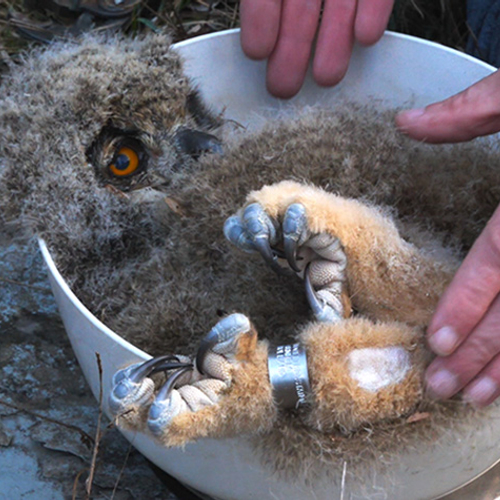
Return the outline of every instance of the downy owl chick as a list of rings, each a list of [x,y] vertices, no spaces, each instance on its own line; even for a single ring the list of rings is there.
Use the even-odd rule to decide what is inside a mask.
[[[424,406],[422,375],[428,359],[422,335],[437,300],[461,259],[498,202],[498,158],[487,150],[471,146],[439,149],[410,143],[391,127],[391,113],[350,105],[299,113],[290,120],[276,120],[256,133],[221,138],[221,119],[210,112],[182,71],[182,65],[166,36],[151,36],[140,40],[87,38],[77,43],[61,43],[30,55],[2,81],[0,113],[1,150],[0,195],[3,223],[18,223],[46,240],[61,272],[83,302],[100,319],[129,340],[155,354],[172,353],[178,357],[124,370],[116,379],[114,411],[129,413],[125,425],[149,426],[166,445],[179,445],[200,437],[254,433],[273,450],[276,464],[299,466],[307,458],[344,457],[356,449],[353,443],[382,445],[388,428]],[[305,407],[294,415],[280,412],[269,379],[266,342],[257,342],[256,332],[273,343],[300,344],[308,353],[310,391],[304,394]],[[180,370],[165,389],[156,390],[148,375],[173,364]],[[133,399],[120,383],[147,384],[144,399]],[[192,356],[207,330],[211,332],[198,354],[194,368]],[[259,252],[280,275],[275,275],[260,262]],[[339,444],[333,437],[360,436]],[[244,251],[233,251],[231,242]]]

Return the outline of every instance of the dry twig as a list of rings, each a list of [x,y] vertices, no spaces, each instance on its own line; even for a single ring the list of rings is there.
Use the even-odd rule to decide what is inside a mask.
[[[90,500],[93,481],[96,465],[99,448],[99,444],[101,439],[101,423],[103,412],[103,407],[102,403],[103,395],[103,381],[102,383],[103,376],[101,360],[99,353],[95,352],[96,356],[98,368],[99,376],[99,411],[97,424],[96,435],[94,441],[94,446],[89,472],[89,476],[86,481],[86,486],[87,500]]]
[[[72,496],[72,500],[76,500],[77,498],[77,492],[78,484],[79,480],[82,475],[86,470],[87,469],[82,469],[76,476],[73,485]]]
[[[116,481],[112,492],[111,499],[112,500],[114,499],[117,488],[122,477],[130,455],[132,449],[132,445],[130,444],[121,469],[118,476]]]

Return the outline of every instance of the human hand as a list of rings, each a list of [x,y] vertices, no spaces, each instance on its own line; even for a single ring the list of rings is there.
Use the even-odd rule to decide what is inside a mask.
[[[461,142],[500,131],[500,69],[465,90],[443,101],[432,104],[422,109],[414,109],[401,112],[396,116],[396,123],[401,130],[412,138],[432,143],[442,143]]]
[[[317,33],[313,66],[313,77],[319,85],[330,86],[339,83],[346,73],[355,40],[363,45],[372,45],[380,39],[388,23],[394,0],[324,0],[322,17],[320,22],[321,0],[241,0],[241,44],[246,55],[253,59],[268,59],[267,76],[267,87],[270,93],[278,97],[287,98],[291,97],[299,91],[303,83],[315,38]]]
[[[427,387],[433,397],[447,399],[463,389],[464,399],[478,406],[486,406],[495,400],[500,394],[500,206],[475,243],[440,301],[428,329],[428,342],[430,347],[438,356],[430,365],[426,374]],[[395,121],[410,137],[431,142],[459,142],[500,131],[500,70],[447,100],[429,106],[422,110],[414,110],[400,113]]]
[[[442,298],[428,329],[428,343],[432,350],[439,355],[430,365],[426,374],[427,387],[432,396],[442,399],[449,398],[463,388],[464,399],[478,406],[486,406],[495,400],[500,394],[500,221],[500,208],[498,208],[468,254]]]

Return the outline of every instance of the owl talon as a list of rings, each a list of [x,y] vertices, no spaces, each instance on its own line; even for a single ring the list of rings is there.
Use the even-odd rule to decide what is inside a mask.
[[[252,203],[245,208],[242,214],[229,217],[224,224],[224,234],[228,240],[243,251],[251,253],[256,251],[260,253],[266,263],[276,272],[281,275],[291,275],[289,268],[280,265],[277,260],[285,257],[290,268],[299,274],[302,270],[298,264],[297,251],[309,235],[305,207],[301,204],[297,203],[290,205],[285,213],[282,226],[283,234],[283,250],[275,247],[278,242],[277,225],[259,203]]]
[[[334,235],[327,232],[311,232],[305,206],[301,203],[292,203],[286,207],[282,216],[276,215],[276,220],[270,217],[261,204],[254,202],[247,206],[243,212],[227,219],[224,228],[224,233],[227,239],[241,249],[247,252],[259,251],[266,262],[279,274],[284,275],[293,272],[304,278],[306,295],[316,320],[322,322],[337,322],[351,313],[348,296],[344,292],[346,273],[347,259],[340,240]],[[285,258],[289,267],[283,267],[278,264],[278,259]],[[278,232],[282,238],[281,246],[278,236]],[[277,221],[282,218],[281,228]]]
[[[277,273],[282,274],[284,270],[277,261],[279,253],[273,249],[278,239],[275,225],[272,220],[259,204],[254,203],[247,206],[241,215],[232,216],[227,219],[224,225],[224,235],[229,241],[242,250],[250,253],[259,252],[267,264]]]
[[[215,346],[219,347],[215,351],[227,350],[228,346],[235,342],[237,336],[241,333],[247,333],[250,329],[250,324],[249,320],[245,315],[238,313],[234,313],[224,318],[216,324],[206,336],[202,340],[196,356],[195,362],[197,370],[204,375],[203,365],[209,351],[214,351]]]
[[[310,275],[310,263],[306,268],[304,276],[305,280],[305,286],[306,296],[314,316],[316,320],[322,322],[335,323],[341,320],[342,316],[342,311],[340,311],[335,308],[333,303],[322,296],[315,291],[312,285]],[[340,301],[335,301],[337,306],[341,305]]]
[[[194,368],[189,366],[183,367],[171,374],[164,385],[160,388],[150,406],[147,424],[150,431],[157,436],[166,435],[169,431],[173,418],[182,413],[195,412],[217,403],[222,392],[228,388],[232,379],[232,366],[240,347],[239,342],[242,334],[247,334],[252,332],[249,319],[242,314],[235,313],[224,318],[215,325],[202,341],[195,360],[196,369],[187,379],[182,377]]]
[[[271,247],[267,238],[263,237],[264,238],[256,238],[254,242],[255,248],[257,249],[268,266],[278,273],[281,273],[282,267],[278,264],[276,255],[273,251]]]
[[[126,411],[130,407],[147,403],[152,397],[154,389],[154,382],[148,377],[161,371],[168,371],[174,369],[184,368],[192,366],[190,363],[183,363],[175,356],[168,355],[150,359],[145,362],[134,364],[116,372],[113,378],[113,386],[109,398],[109,406],[115,415],[119,415]]]
[[[173,397],[173,390],[176,383],[182,376],[194,368],[191,366],[186,366],[176,371],[170,375],[165,383],[158,392],[149,410],[147,424],[149,429],[153,434],[158,435],[163,434],[171,419],[181,411],[178,399],[178,392],[177,397]]]
[[[299,247],[307,237],[309,232],[307,224],[306,211],[304,206],[298,203],[294,203],[288,207],[285,213],[282,226],[283,232],[283,237],[284,251],[288,264],[296,273],[300,273],[302,270],[297,264],[297,251]]]

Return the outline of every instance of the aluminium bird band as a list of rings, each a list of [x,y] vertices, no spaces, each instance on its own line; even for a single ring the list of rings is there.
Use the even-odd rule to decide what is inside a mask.
[[[274,398],[277,404],[280,409],[297,409],[307,403],[309,394],[311,392],[309,380],[306,353],[304,348],[299,342],[291,345],[277,346],[270,347],[268,361],[269,376]]]

